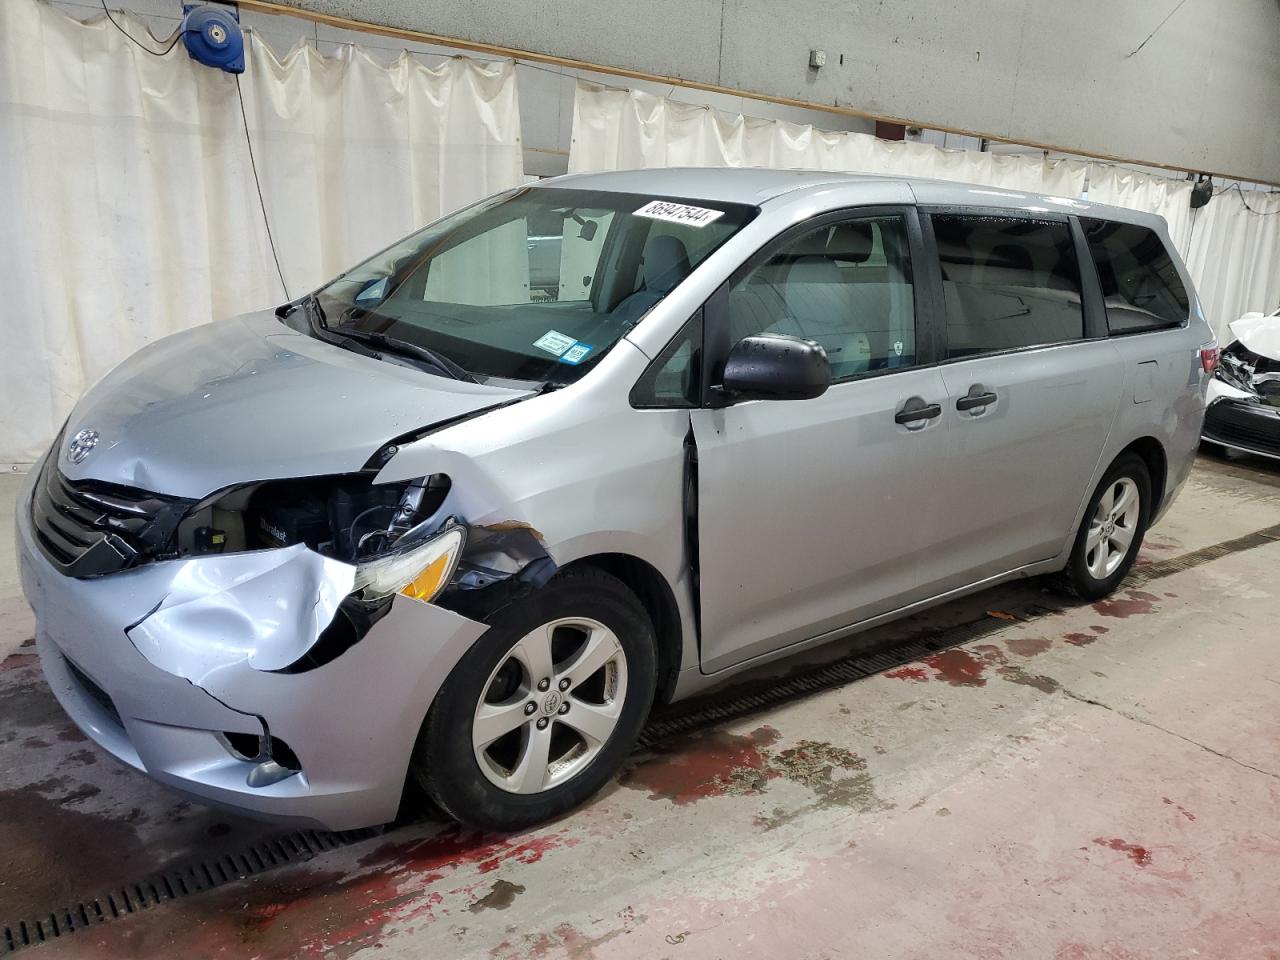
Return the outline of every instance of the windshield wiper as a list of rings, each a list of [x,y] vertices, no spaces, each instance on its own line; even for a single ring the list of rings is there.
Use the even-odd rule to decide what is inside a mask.
[[[315,297],[309,297],[298,304],[305,310],[308,326],[316,338],[367,357],[381,360],[381,354],[364,343],[350,336],[336,333],[327,324],[325,313]]]
[[[417,359],[423,361],[454,379],[474,383],[479,382],[473,375],[454,361],[442,354],[423,346],[399,339],[387,337],[386,334],[356,330],[344,325],[333,328],[329,328],[332,332],[376,348],[383,351]]]

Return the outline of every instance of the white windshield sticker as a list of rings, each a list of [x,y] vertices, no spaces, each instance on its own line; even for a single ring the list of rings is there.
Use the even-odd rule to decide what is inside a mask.
[[[532,345],[557,357],[561,356],[571,347],[577,343],[576,338],[570,337],[553,330],[549,330]]]
[[[635,212],[636,216],[684,224],[701,228],[722,216],[724,211],[710,209],[664,201],[654,200]]]

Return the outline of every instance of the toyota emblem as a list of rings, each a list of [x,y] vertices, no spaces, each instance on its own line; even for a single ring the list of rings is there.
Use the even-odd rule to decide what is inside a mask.
[[[71,463],[78,464],[83,461],[97,444],[100,436],[96,430],[86,429],[77,433],[69,443],[67,453]]]

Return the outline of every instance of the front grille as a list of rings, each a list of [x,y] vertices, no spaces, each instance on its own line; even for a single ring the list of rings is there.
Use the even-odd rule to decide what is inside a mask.
[[[85,695],[96,704],[113,720],[115,724],[123,728],[123,723],[120,715],[110,696],[72,661],[64,657],[65,662],[71,675]]]
[[[1208,439],[1280,457],[1280,409],[1254,403],[1229,400],[1220,400],[1210,405],[1206,413],[1203,433]]]
[[[135,565],[142,560],[152,558],[168,546],[174,531],[193,501],[159,496],[118,485],[92,481],[69,481],[58,469],[51,454],[38,479],[30,510],[35,537],[46,557],[67,575],[84,578],[103,575]]]

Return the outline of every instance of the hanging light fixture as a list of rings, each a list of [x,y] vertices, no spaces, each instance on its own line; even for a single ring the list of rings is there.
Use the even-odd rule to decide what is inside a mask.
[[[1202,174],[1193,187],[1190,196],[1190,209],[1196,209],[1205,206],[1212,197],[1213,189],[1212,176]]]

